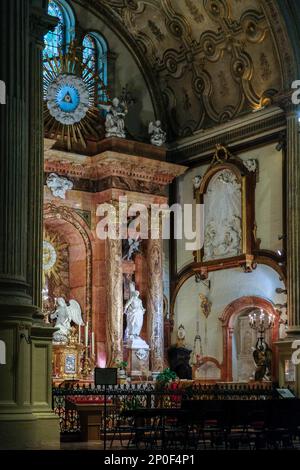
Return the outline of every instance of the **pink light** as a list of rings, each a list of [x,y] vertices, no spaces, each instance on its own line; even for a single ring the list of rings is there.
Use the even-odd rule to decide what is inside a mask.
[[[98,351],[97,356],[97,366],[103,368],[106,366],[106,353],[103,351]]]

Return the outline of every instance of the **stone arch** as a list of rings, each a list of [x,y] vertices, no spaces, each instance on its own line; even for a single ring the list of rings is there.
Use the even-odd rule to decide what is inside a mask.
[[[266,312],[275,315],[276,321],[272,333],[272,343],[278,339],[279,329],[279,315],[272,302],[266,299],[256,296],[245,296],[235,300],[228,305],[227,305],[219,319],[222,323],[223,335],[223,352],[222,375],[222,379],[225,381],[233,381],[232,364],[232,338],[234,330],[234,323],[237,317],[244,311],[250,308],[262,309]],[[277,379],[277,369],[276,364],[278,364],[278,356],[277,351],[273,351],[274,359],[272,366],[272,373],[274,378]]]
[[[70,224],[75,229],[77,234],[80,236],[85,248],[86,259],[85,280],[86,280],[85,305],[86,320],[91,321],[92,319],[92,302],[93,300],[92,283],[93,270],[92,265],[92,246],[93,236],[83,219],[70,208],[65,206],[58,205],[51,203],[49,203],[44,206],[44,221],[46,222],[52,219],[65,221]]]

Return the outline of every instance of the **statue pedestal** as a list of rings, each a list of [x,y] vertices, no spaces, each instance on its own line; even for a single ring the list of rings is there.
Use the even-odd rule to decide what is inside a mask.
[[[128,340],[125,346],[127,350],[128,354],[128,372],[131,377],[144,376],[149,376],[149,346],[145,341],[140,338],[136,338],[132,340]]]

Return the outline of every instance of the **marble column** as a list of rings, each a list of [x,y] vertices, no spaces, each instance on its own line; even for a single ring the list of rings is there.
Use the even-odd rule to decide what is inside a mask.
[[[0,42],[1,72],[0,79],[5,81],[7,94],[6,105],[0,105],[0,152],[1,160],[0,183],[0,338],[6,345],[6,364],[0,366],[0,448],[35,448],[47,443],[58,443],[59,431],[58,421],[51,409],[51,363],[52,329],[44,324],[39,306],[41,274],[41,212],[43,157],[42,141],[43,137],[41,91],[42,64],[41,55],[43,35],[45,31],[47,18],[45,11],[46,5],[44,0],[1,0],[0,5]]]
[[[152,239],[150,238],[147,243],[148,283],[147,308],[146,312],[147,316],[148,341],[150,348],[150,369],[154,372],[159,372],[163,370],[164,366],[164,332],[163,309],[163,279],[162,256],[162,239]]]
[[[287,207],[287,280],[288,284],[287,288],[288,300],[288,335],[300,335],[300,193],[300,170],[299,165],[300,145],[299,130],[299,111],[294,105],[287,113]]]
[[[286,150],[286,161],[287,169],[286,200],[287,226],[286,230],[287,266],[287,301],[288,323],[287,337],[276,342],[279,354],[279,382],[280,386],[287,386],[286,376],[285,371],[287,366],[294,369],[295,377],[294,390],[300,397],[300,365],[296,365],[292,364],[292,355],[293,351],[292,346],[295,339],[300,339],[300,232],[300,179],[299,156],[300,150],[299,127],[299,110],[289,102],[284,108],[286,112],[287,133]]]
[[[107,296],[107,319],[106,330],[107,352],[107,367],[113,367],[117,361],[123,361],[123,285],[122,262],[122,240],[106,239],[106,252]]]

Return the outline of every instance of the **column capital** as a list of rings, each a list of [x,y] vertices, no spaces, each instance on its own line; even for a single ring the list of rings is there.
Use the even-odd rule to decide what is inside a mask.
[[[30,10],[30,33],[32,38],[42,47],[44,46],[44,35],[49,31],[53,31],[57,24],[57,19],[52,16],[47,14],[43,8],[35,6],[32,6]]]

